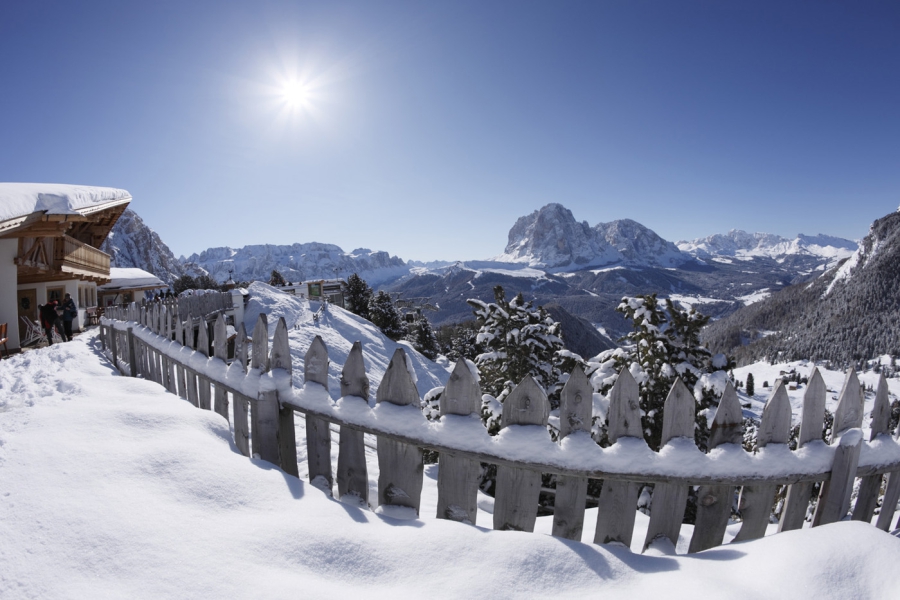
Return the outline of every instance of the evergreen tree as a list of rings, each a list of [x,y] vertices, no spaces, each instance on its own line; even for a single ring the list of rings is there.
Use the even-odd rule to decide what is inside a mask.
[[[282,275],[278,271],[273,269],[270,276],[269,285],[276,287],[282,287],[286,285],[286,281]]]
[[[440,352],[437,338],[429,321],[424,315],[419,315],[414,322],[412,327],[407,335],[407,339],[412,343],[414,348],[423,355],[430,360],[435,360]]]
[[[380,290],[370,301],[368,309],[369,311],[369,320],[378,327],[386,336],[395,341],[402,339],[406,333],[407,329],[401,315],[394,305],[390,295]]]
[[[599,367],[610,372],[610,376],[593,378],[603,382],[598,391],[606,394],[615,382],[616,374],[623,368],[628,368],[639,384],[643,426],[646,440],[652,449],[658,450],[660,446],[665,400],[676,378],[680,377],[687,387],[698,396],[695,433],[695,439],[701,450],[706,450],[709,431],[706,415],[708,409],[718,404],[718,397],[715,390],[699,383],[703,375],[733,368],[733,362],[723,355],[713,355],[699,340],[699,332],[710,318],[692,309],[685,312],[668,299],[664,308],[660,306],[655,294],[635,297],[625,297],[616,309],[633,323],[633,330],[622,339],[627,347],[605,353],[606,361]]]
[[[344,299],[347,310],[365,319],[369,319],[369,304],[373,295],[373,290],[358,274],[354,273],[347,279],[347,287],[344,295]]]
[[[750,397],[754,396],[755,392],[755,385],[754,378],[752,373],[748,373],[746,384],[746,392]]]
[[[495,302],[488,303],[475,299],[466,300],[472,307],[480,328],[476,338],[477,347],[480,353],[474,358],[480,373],[482,391],[495,397],[500,404],[524,377],[531,376],[546,390],[552,409],[559,406],[559,394],[572,367],[576,364],[583,364],[581,357],[565,350],[560,337],[560,325],[552,320],[542,307],[534,308],[531,302],[525,302],[521,293],[507,302],[502,286],[496,286],[494,290]],[[498,428],[497,417],[497,405],[483,412],[483,417],[493,434]]]

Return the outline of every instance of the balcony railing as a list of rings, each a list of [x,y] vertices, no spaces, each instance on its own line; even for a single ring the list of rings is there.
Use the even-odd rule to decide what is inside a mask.
[[[54,238],[54,268],[64,272],[83,276],[108,278],[110,271],[110,256],[98,249],[67,236]]]

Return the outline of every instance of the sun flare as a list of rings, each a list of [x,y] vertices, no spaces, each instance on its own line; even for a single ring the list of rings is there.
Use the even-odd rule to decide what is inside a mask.
[[[281,90],[282,97],[286,104],[292,107],[301,107],[305,105],[309,98],[308,90],[304,84],[298,81],[292,80],[284,83]]]

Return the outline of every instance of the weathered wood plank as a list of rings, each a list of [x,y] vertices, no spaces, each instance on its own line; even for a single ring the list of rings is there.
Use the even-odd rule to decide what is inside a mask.
[[[268,332],[267,317],[265,313],[260,313],[253,331],[250,350],[250,368],[258,369],[260,373],[268,372]],[[261,410],[258,402],[251,406],[250,420],[251,430],[251,446],[253,455],[262,457],[262,445],[259,419]]]
[[[891,526],[891,522],[895,513],[897,504],[900,499],[900,471],[896,471],[885,474],[885,493],[881,509],[875,526],[884,531],[889,531]]]
[[[541,471],[498,465],[493,520],[493,527],[497,530],[516,530],[532,532],[535,526],[541,481]],[[501,427],[505,428],[513,425],[546,427],[549,414],[549,403],[544,392],[531,376],[526,376],[504,401],[501,416]]]
[[[232,394],[234,426],[234,433],[235,443],[241,453],[245,456],[250,456],[250,436],[248,419],[250,399],[245,396],[236,394]]]
[[[650,520],[643,550],[646,550],[657,537],[664,537],[669,539],[674,547],[677,543],[686,505],[688,492],[687,486],[676,484],[661,483],[655,486],[652,500]],[[670,391],[664,404],[664,413],[661,443],[662,447],[675,437],[686,437],[694,439],[695,399],[679,377],[677,378]]]
[[[870,522],[874,514],[882,482],[882,475],[873,475],[861,478],[856,502],[851,519]],[[870,435],[870,442],[880,435],[889,434],[891,410],[888,394],[888,386],[883,374],[880,374],[878,386],[871,416]]]
[[[333,489],[333,479],[331,459],[331,434],[328,422],[313,415],[305,415],[306,425],[307,447],[309,477],[310,481],[320,477],[329,492]],[[316,336],[310,346],[304,358],[304,378],[306,382],[318,384],[328,390],[328,376],[329,360],[326,345],[320,336]],[[285,328],[285,337],[287,332]]]
[[[135,339],[132,327],[127,327],[127,339],[130,374],[133,378],[138,376],[138,369]]]
[[[552,535],[577,541],[581,540],[586,502],[588,480],[584,478],[576,478],[564,476],[557,476]],[[593,389],[581,366],[576,366],[572,372],[561,393],[560,402],[560,428],[559,437],[560,441],[572,433],[581,432],[590,436],[593,402]]]
[[[810,377],[804,397],[798,441],[798,449],[812,441],[822,439],[824,425],[825,407],[827,390],[819,370],[815,368]],[[808,510],[813,486],[813,482],[803,482],[789,486],[786,496],[781,518],[779,523],[778,532],[799,529],[803,526]]]
[[[742,488],[739,504],[743,523],[739,532],[733,541],[737,542],[761,538],[765,535],[778,486],[761,484],[762,485],[746,485]],[[757,448],[763,448],[770,444],[788,444],[790,437],[792,411],[785,385],[782,381],[778,381],[772,395],[764,408],[757,436]]]
[[[598,518],[595,531],[594,542],[598,544],[617,543],[630,547],[633,535],[636,507],[640,484],[633,482],[605,479],[598,504]],[[622,369],[610,393],[610,404],[608,412],[608,438],[611,444],[615,444],[621,436],[644,440],[641,422],[641,413],[639,403],[639,387],[628,369]]]
[[[220,314],[215,321],[213,346],[215,358],[220,359],[224,364],[227,360],[227,324],[226,326],[224,315]],[[229,417],[228,395],[225,389],[216,384],[214,392],[214,411],[228,421]]]
[[[210,383],[208,379],[204,377],[197,377],[198,395],[198,404],[199,408],[207,410],[211,409],[211,394]],[[209,356],[209,341],[208,330],[205,322],[201,319],[198,330],[197,341],[197,350],[204,356]]]
[[[299,473],[297,457],[294,417],[294,410],[290,405],[282,404],[279,397],[278,406],[278,443],[279,463],[282,469],[289,474],[299,477]],[[292,372],[292,365],[287,327],[284,318],[280,317],[276,325],[269,362],[270,370],[282,369],[290,376]],[[329,425],[323,421],[326,430]]]
[[[698,490],[698,498],[696,519],[694,531],[689,547],[689,553],[696,553],[720,545],[723,540],[727,523],[731,513],[735,492],[735,486],[719,486],[701,485]],[[734,388],[729,380],[711,426],[708,446],[710,450],[724,444],[732,444],[741,445],[743,438],[743,418],[741,406]]]
[[[812,523],[813,527],[839,521],[849,512],[851,496],[862,444],[862,431],[857,428],[851,428],[843,431],[838,441],[833,464],[831,479],[823,482],[821,492]]]
[[[477,512],[477,492],[478,478],[481,472],[480,463],[448,453],[441,453],[439,457],[437,518],[446,519],[475,524]],[[440,416],[453,415],[464,416],[477,415],[480,408],[481,392],[478,380],[464,359],[460,358],[457,362],[439,401]]]
[[[348,495],[356,495],[364,503],[368,504],[368,476],[365,456],[364,433],[360,430],[343,424],[340,429],[338,465],[336,478],[339,498]],[[369,381],[366,375],[361,343],[357,340],[353,345],[343,368],[340,381],[342,402],[362,402],[367,404],[369,395]]]
[[[380,471],[378,485],[379,504],[413,507],[418,515],[420,505],[424,466],[422,449],[417,446],[395,441],[379,436],[377,442],[377,451]],[[418,392],[408,370],[406,354],[401,347],[395,351],[376,394],[376,403],[387,402],[402,406],[419,404]]]
[[[855,432],[845,441],[844,433],[856,431],[862,425],[863,413],[863,397],[855,369],[851,368],[847,373],[842,391],[834,415],[831,444],[840,443],[835,455],[831,479],[822,483],[812,525],[815,526],[840,520],[849,511],[850,499],[860,451],[861,437],[854,450],[852,449]],[[849,469],[853,472],[846,473],[836,469]]]

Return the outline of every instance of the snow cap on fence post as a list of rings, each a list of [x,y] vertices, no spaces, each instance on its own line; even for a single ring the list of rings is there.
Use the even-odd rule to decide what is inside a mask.
[[[593,409],[593,389],[589,380],[580,366],[576,365],[573,370],[561,393],[560,402],[560,429],[559,434],[560,440],[575,431],[583,431],[590,432]]]
[[[501,429],[511,425],[547,425],[550,406],[545,392],[531,376],[526,376],[513,390],[503,402],[501,421]]]
[[[608,438],[611,443],[615,443],[619,437],[634,437],[644,440],[639,399],[639,388],[628,368],[623,367],[617,378],[615,383],[609,394],[608,427]]]
[[[418,391],[407,366],[408,359],[403,348],[398,348],[393,355],[376,393],[376,403],[387,402],[398,405],[419,405]]]
[[[360,341],[355,341],[342,370],[340,382],[341,396],[356,396],[368,400],[370,384],[365,371],[365,366]]]
[[[251,367],[259,369],[262,374],[268,371],[268,340],[267,317],[265,313],[260,313],[253,331],[251,354]]]
[[[312,342],[304,358],[304,377],[305,381],[311,381],[322,385],[327,388],[328,384],[328,375],[329,361],[327,348],[321,337],[317,335]]]
[[[831,443],[835,442],[846,429],[862,427],[863,407],[859,381],[855,369],[850,368],[847,372],[837,408],[835,410],[832,431]]]
[[[439,400],[439,407],[440,415],[467,415],[479,412],[482,394],[479,383],[473,370],[464,358],[460,357],[454,368]]]
[[[284,317],[279,317],[274,333],[269,362],[269,369],[283,368],[288,374],[292,374],[292,366],[287,326]]]

